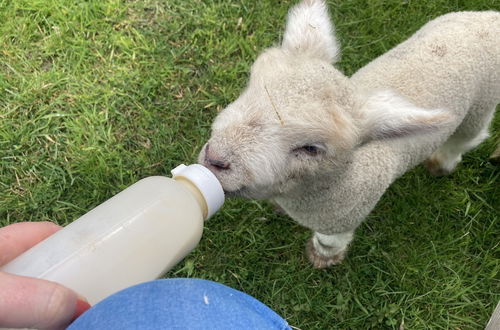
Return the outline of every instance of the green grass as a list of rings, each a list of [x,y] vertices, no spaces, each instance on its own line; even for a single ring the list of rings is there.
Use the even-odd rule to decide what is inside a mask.
[[[218,1],[18,0],[0,0],[0,225],[28,221],[52,220],[64,225],[139,179],[151,175],[168,175],[170,169],[181,162],[192,163],[210,132],[210,124],[218,111],[239,95],[248,76],[249,67],[259,52],[280,41],[287,11],[294,1]],[[304,243],[311,233],[284,216],[275,214],[270,206],[262,202],[231,200],[207,225],[200,246],[167,276],[196,277],[215,280],[250,294],[272,307],[296,328],[307,329],[482,329],[500,298],[500,165],[489,162],[488,157],[500,135],[500,119],[496,116],[493,136],[467,156],[454,175],[442,178],[431,177],[420,167],[403,176],[389,189],[367,221],[359,228],[348,257],[342,265],[326,270],[315,270],[310,267],[303,253]],[[461,0],[378,1],[344,0],[329,3],[343,49],[341,67],[348,75],[409,36],[427,21],[441,14],[459,10],[500,9],[500,2],[491,0]]]

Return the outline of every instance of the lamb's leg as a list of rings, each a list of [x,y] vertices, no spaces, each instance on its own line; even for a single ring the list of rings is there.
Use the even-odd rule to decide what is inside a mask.
[[[489,107],[489,111],[483,111],[484,107],[479,106],[472,108],[470,114],[465,118],[463,123],[459,126],[457,130],[442,146],[438,148],[424,164],[431,174],[436,175],[446,175],[451,173],[462,159],[462,154],[471,150],[477,146],[489,136],[488,131],[488,127],[493,115],[495,108]]]
[[[462,154],[473,149],[489,136],[487,129],[483,129],[476,137],[469,139],[458,137],[452,137],[448,140],[437,150],[433,154],[425,163],[426,168],[434,175],[446,175],[451,173],[462,159]]]
[[[306,253],[308,258],[315,268],[324,268],[338,264],[343,260],[347,251],[348,244],[353,240],[353,231],[346,232],[330,235],[326,235],[316,232],[314,234],[312,238],[307,242]]]

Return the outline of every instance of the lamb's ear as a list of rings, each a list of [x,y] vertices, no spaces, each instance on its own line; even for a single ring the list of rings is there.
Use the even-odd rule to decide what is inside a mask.
[[[289,13],[282,44],[282,48],[290,52],[298,54],[304,54],[311,57],[320,58],[332,63],[338,61],[339,57],[339,48],[330,19],[327,7],[323,0],[303,0],[291,9]]]
[[[395,138],[435,132],[437,130],[447,127],[453,123],[454,115],[447,111],[436,109],[431,110],[418,107],[394,92],[387,90],[373,93],[366,101],[360,110],[360,115],[362,119],[363,141],[366,142],[370,140],[388,138]]]

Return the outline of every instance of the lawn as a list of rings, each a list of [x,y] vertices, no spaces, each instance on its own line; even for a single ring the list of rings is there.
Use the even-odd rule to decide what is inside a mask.
[[[141,178],[152,175],[167,175],[176,164],[195,162],[199,150],[210,134],[210,124],[219,111],[239,95],[248,77],[249,67],[260,51],[280,41],[287,11],[295,1],[126,0],[0,0],[0,225],[18,222],[50,220],[65,225]],[[297,329],[482,329],[500,298],[500,166],[487,159],[500,135],[500,118],[498,114],[492,126],[492,137],[466,156],[457,171],[448,177],[435,178],[419,167],[399,179],[386,193],[366,222],[360,227],[347,258],[341,265],[325,270],[315,270],[309,264],[302,250],[310,233],[287,217],[278,214],[265,202],[231,200],[206,225],[204,236],[198,248],[166,276],[171,277],[197,277],[217,281],[250,294],[272,307]],[[394,0],[382,1],[341,0],[328,2],[343,50],[340,68],[348,75],[408,37],[427,21],[449,11],[500,9],[500,2],[492,0]]]

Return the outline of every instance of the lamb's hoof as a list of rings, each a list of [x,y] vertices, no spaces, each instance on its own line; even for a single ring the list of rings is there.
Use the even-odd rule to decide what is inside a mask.
[[[491,161],[493,162],[500,163],[500,142],[499,140],[499,144],[496,149],[490,156]]]
[[[321,255],[315,250],[312,237],[308,242],[306,246],[306,254],[309,260],[312,264],[314,268],[323,269],[335,265],[340,264],[343,260],[345,256],[345,251],[333,256],[329,257]]]
[[[428,159],[424,162],[425,169],[426,168],[432,175],[437,176],[443,176],[451,174],[453,171],[453,169],[448,169],[443,167],[439,161],[436,158],[432,157]]]

